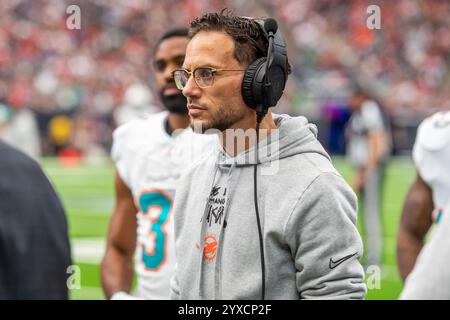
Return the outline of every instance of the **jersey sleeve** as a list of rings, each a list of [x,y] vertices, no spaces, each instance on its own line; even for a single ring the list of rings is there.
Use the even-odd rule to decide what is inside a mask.
[[[447,147],[450,142],[450,112],[440,112],[427,118],[419,125],[413,149],[412,157],[415,165],[422,178],[426,179],[430,174],[431,172],[435,172],[440,165],[447,162],[448,156]]]

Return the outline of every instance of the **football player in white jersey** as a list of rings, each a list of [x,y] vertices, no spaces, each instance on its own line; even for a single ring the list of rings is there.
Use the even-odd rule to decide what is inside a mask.
[[[165,33],[158,42],[153,57],[157,90],[167,111],[152,115],[145,119],[137,119],[126,123],[115,130],[113,137],[112,157],[116,165],[116,176],[115,181],[116,201],[110,224],[106,252],[101,265],[101,279],[104,292],[108,299],[169,299],[169,283],[175,264],[172,207],[177,180],[185,168],[210,149],[215,137],[195,134],[189,126],[189,117],[187,113],[186,99],[176,87],[173,81],[172,71],[182,66],[188,39],[186,29],[176,29]],[[133,272],[133,255],[134,257],[134,269],[137,275],[137,289],[135,295],[131,295]]]
[[[439,284],[435,282],[433,290],[426,290],[423,284],[430,284],[431,276],[439,273],[441,269],[449,270],[447,260],[445,264],[435,263],[429,263],[442,254],[438,252],[444,247],[449,247],[450,229],[443,232],[438,230],[450,227],[449,223],[446,227],[440,223],[444,215],[450,214],[444,210],[450,199],[450,111],[436,113],[423,121],[418,130],[415,144],[413,150],[413,158],[417,171],[416,177],[409,190],[404,205],[397,240],[397,259],[399,269],[402,279],[406,281],[404,290],[401,297],[407,299],[421,297],[422,299],[435,298]],[[439,245],[432,244],[438,234],[446,234],[448,241]],[[423,247],[424,239],[432,225],[433,230],[429,241],[431,245]],[[450,290],[447,290],[447,296],[450,300]],[[434,292],[433,296],[428,294]]]

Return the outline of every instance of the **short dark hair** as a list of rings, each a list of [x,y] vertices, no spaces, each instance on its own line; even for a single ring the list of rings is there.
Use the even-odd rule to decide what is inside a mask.
[[[153,55],[155,55],[160,45],[163,41],[173,37],[184,37],[188,38],[189,33],[189,29],[188,28],[181,27],[177,28],[171,29],[164,33],[158,40],[155,46],[153,51]]]
[[[236,16],[229,9],[224,9],[217,13],[207,13],[202,16],[195,19],[190,23],[189,37],[192,38],[201,31],[221,31],[227,33],[234,41],[235,45],[234,58],[241,64],[249,64],[261,57],[265,57],[267,53],[268,41],[263,30],[261,28],[257,22],[252,19]]]
[[[192,38],[201,31],[221,31],[227,33],[234,41],[235,46],[234,55],[235,59],[241,64],[248,65],[259,58],[267,56],[268,40],[264,30],[261,27],[253,18],[242,17],[234,15],[232,10],[225,8],[217,13],[207,13],[200,17],[195,18],[190,24],[189,33],[189,38]],[[291,65],[287,61],[287,73],[291,74]]]

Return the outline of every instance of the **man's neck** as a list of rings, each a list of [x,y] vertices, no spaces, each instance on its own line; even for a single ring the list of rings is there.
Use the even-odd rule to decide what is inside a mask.
[[[168,134],[171,134],[174,130],[184,129],[188,126],[190,122],[189,115],[187,114],[178,114],[169,112],[168,115],[167,119],[168,129],[169,130]]]
[[[245,118],[228,129],[222,132],[220,136],[220,142],[224,151],[231,156],[234,157],[240,153],[249,149],[256,144],[256,116],[254,113],[250,116]],[[269,134],[270,136],[272,130],[277,128],[270,111],[269,111],[260,123],[259,130],[259,141],[264,140]]]

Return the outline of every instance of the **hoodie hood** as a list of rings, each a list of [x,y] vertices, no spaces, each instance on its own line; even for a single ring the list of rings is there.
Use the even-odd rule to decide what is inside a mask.
[[[282,159],[302,153],[318,153],[330,160],[329,156],[317,139],[317,127],[302,116],[297,117],[293,117],[283,114],[284,115],[273,114],[273,118],[277,128],[267,137],[259,142],[258,149],[258,163],[262,164]],[[252,165],[256,164],[255,147],[242,152],[235,157],[232,157],[222,150],[219,151],[218,164],[228,166],[235,165],[236,167]]]

